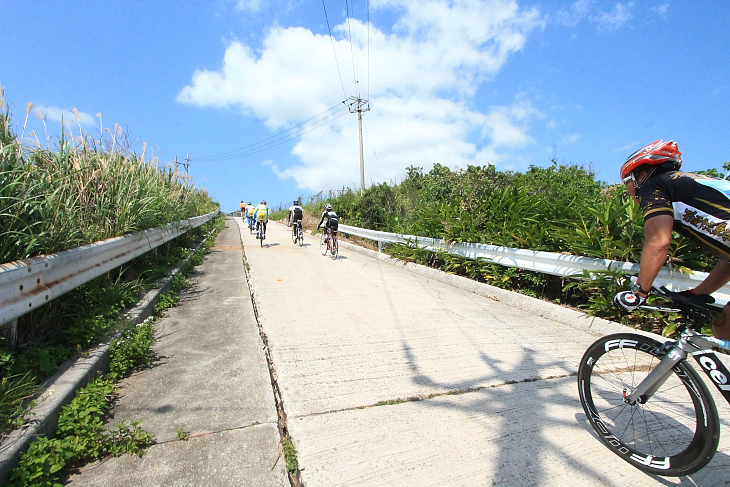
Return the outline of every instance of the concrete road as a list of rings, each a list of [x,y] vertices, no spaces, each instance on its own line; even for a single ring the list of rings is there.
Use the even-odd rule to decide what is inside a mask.
[[[320,255],[318,239],[306,234],[304,248],[293,245],[288,227],[271,222],[263,248],[238,219],[261,325],[267,337],[291,437],[297,450],[302,482],[309,487],[324,486],[538,485],[542,486],[727,485],[730,443],[723,435],[719,450],[711,464],[690,479],[650,477],[620,460],[599,442],[585,418],[578,399],[575,372],[584,350],[601,335],[624,330],[619,325],[595,319],[553,305],[416,266],[395,264],[342,243],[337,261]],[[729,427],[730,408],[718,402],[724,428]]]
[[[229,219],[211,251],[192,279],[194,286],[183,291],[180,303],[155,324],[155,361],[152,367],[138,372],[120,383],[119,397],[112,410],[114,416],[109,424],[143,420],[141,427],[153,435],[155,442],[141,458],[130,455],[104,459],[85,466],[69,478],[67,484],[76,487],[116,486],[135,487],[185,486],[194,487],[250,486],[284,487],[290,485],[281,454],[278,419],[267,361],[264,352],[246,281],[238,224]]]

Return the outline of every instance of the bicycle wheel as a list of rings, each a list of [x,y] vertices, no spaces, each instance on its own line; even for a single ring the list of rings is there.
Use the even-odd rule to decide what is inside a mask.
[[[337,259],[338,255],[338,245],[337,236],[333,234],[332,239],[330,253],[331,251],[331,257],[333,260]]]
[[[685,361],[679,362],[668,379],[646,403],[630,405],[623,400],[659,362],[665,354],[662,343],[641,335],[625,333],[606,336],[598,340],[585,353],[578,369],[578,383],[580,399],[586,414],[598,436],[617,455],[642,471],[663,476],[682,476],[698,471],[710,461],[718,446],[720,425],[717,411],[708,389],[695,370]]]
[[[300,225],[298,228],[298,234],[299,246],[302,247],[303,245],[303,231]]]
[[[328,245],[326,241],[325,240],[325,235],[324,232],[321,236],[320,241],[320,251],[323,256],[327,255],[328,249]]]

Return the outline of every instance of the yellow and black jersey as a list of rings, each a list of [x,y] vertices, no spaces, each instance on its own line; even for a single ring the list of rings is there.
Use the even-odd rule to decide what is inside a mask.
[[[698,241],[701,245],[706,246],[726,260],[730,260],[730,181],[677,171],[670,171],[652,176],[642,184],[638,194],[645,221],[655,216],[667,214],[673,216],[675,223],[675,229]]]

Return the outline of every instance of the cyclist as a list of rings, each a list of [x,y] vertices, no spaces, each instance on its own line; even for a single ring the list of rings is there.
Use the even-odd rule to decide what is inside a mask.
[[[682,161],[676,142],[659,140],[638,150],[627,159],[621,168],[620,175],[633,201],[641,206],[643,212],[645,241],[641,253],[639,275],[631,291],[624,291],[616,294],[615,301],[631,312],[642,304],[648,296],[651,285],[666,261],[674,228],[696,241],[703,247],[719,257],[717,264],[703,281],[693,289],[682,291],[684,295],[706,303],[715,302],[710,295],[730,281],[730,181],[679,171]],[[720,339],[730,339],[730,302],[717,315],[712,327],[713,334]]]
[[[250,227],[254,219],[254,215],[256,207],[255,207],[249,202],[246,208],[247,216],[247,222]]]
[[[259,238],[263,240],[266,236],[266,227],[268,220],[268,215],[269,211],[265,200],[262,200],[260,204],[255,208],[254,215],[254,219],[257,223],[261,225],[261,230],[260,234],[257,234],[257,239]]]
[[[293,234],[297,233],[296,232],[296,228],[297,224],[301,224],[303,216],[303,210],[298,201],[294,201],[292,206],[290,207],[289,212],[288,219],[291,223],[293,228]]]
[[[291,226],[292,224],[292,213],[295,207],[299,206],[299,203],[296,199],[289,208],[288,211],[289,211],[287,215],[287,226]]]
[[[243,200],[242,202],[241,200],[240,205],[241,218],[244,218],[245,216],[246,203]]]
[[[325,211],[323,213],[320,221],[316,229],[321,229],[323,222],[324,226],[325,241],[327,241],[329,232],[336,233],[338,226],[338,218],[336,213],[332,209],[332,205],[328,203],[325,207]]]

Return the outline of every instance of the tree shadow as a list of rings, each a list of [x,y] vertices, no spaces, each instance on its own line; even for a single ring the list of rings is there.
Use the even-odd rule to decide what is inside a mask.
[[[417,403],[419,407],[448,409],[468,413],[470,420],[482,423],[486,432],[501,428],[501,433],[496,434],[498,457],[488,459],[497,469],[493,476],[506,482],[529,479],[531,485],[549,484],[551,480],[538,458],[549,451],[554,457],[565,458],[567,464],[581,465],[582,473],[590,475],[597,485],[604,484],[606,471],[595,467],[594,459],[561,449],[561,442],[552,437],[549,429],[557,426],[574,429],[578,428],[588,431],[599,446],[603,446],[590,424],[581,407],[576,386],[573,394],[559,392],[556,388],[548,386],[549,381],[566,380],[575,380],[575,369],[573,364],[560,360],[538,364],[534,359],[536,351],[528,347],[522,347],[522,354],[518,360],[507,363],[483,351],[478,352],[485,371],[482,375],[465,380],[455,381],[439,381],[421,370],[416,350],[406,341],[402,339],[401,344],[403,356],[412,373],[412,384],[440,391]],[[654,481],[667,485],[716,485],[723,480],[729,457],[725,453],[718,451],[710,465],[689,477],[675,478],[671,481],[659,476],[643,473]],[[575,422],[551,417],[546,421],[542,414],[552,406],[564,406],[572,403],[576,406]],[[534,393],[545,392],[534,406],[526,405],[523,401],[526,390],[516,391],[515,388],[526,387],[533,383],[548,384],[545,388],[540,387],[533,390]],[[532,440],[528,446],[521,442],[515,442],[515,434],[521,434],[526,429],[532,432]],[[471,401],[447,401],[442,399],[455,394],[473,394]],[[555,377],[554,371],[556,367],[565,372],[561,377]],[[540,370],[552,370],[551,374],[541,374]],[[614,455],[607,447],[605,455]],[[635,469],[630,464],[626,463],[626,469]],[[697,483],[700,478],[704,484]],[[500,418],[496,424],[494,418]]]

